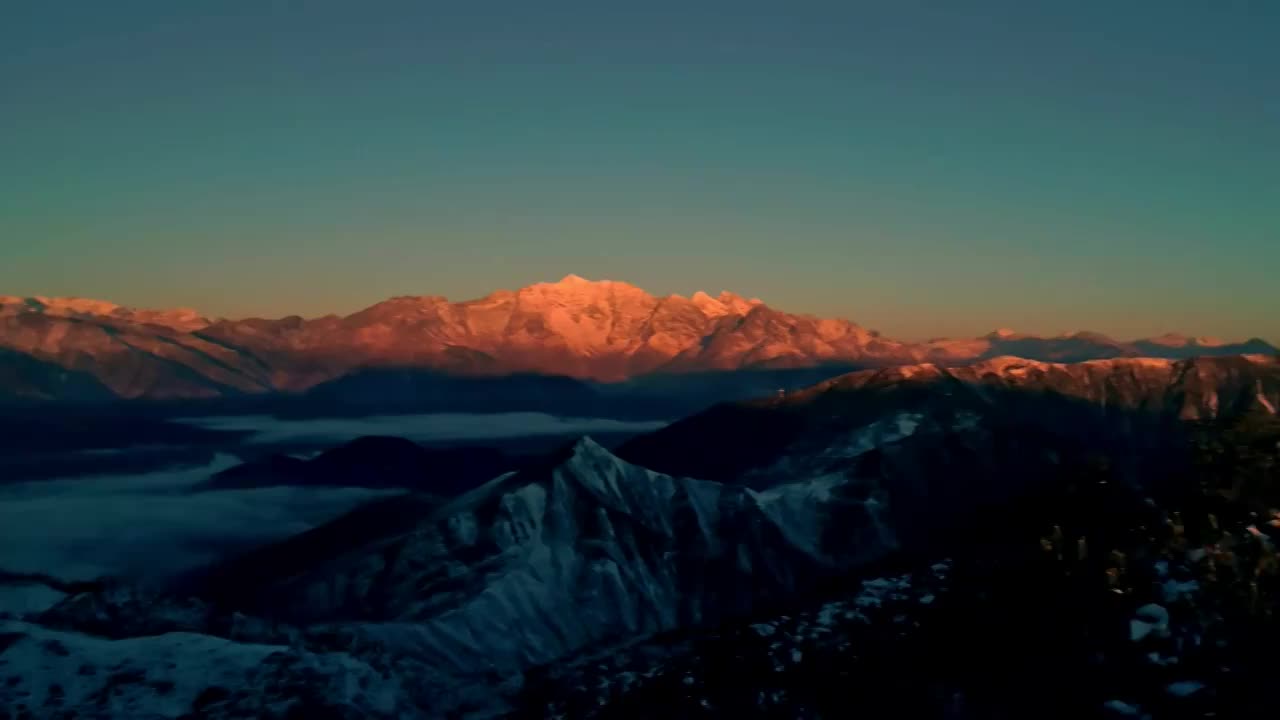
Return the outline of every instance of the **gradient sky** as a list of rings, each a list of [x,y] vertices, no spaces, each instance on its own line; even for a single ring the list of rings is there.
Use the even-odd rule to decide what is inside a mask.
[[[918,2],[495,1],[15,1],[0,10],[0,294],[81,295],[141,306],[192,306],[212,315],[344,313],[396,294],[441,294],[459,300],[568,274],[626,280],[656,293],[733,290],[788,310],[847,317],[901,338],[976,334],[1002,325],[1039,333],[1089,328],[1128,338],[1168,331],[1280,340],[1280,5],[1261,1]]]

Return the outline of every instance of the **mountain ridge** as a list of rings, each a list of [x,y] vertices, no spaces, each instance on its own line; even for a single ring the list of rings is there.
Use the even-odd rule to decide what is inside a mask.
[[[89,299],[0,296],[0,348],[64,370],[87,374],[121,398],[203,398],[300,391],[370,368],[416,368],[456,375],[546,374],[610,384],[656,374],[816,367],[831,364],[882,366],[925,362],[960,364],[1007,355],[1066,362],[1121,357],[1187,358],[1201,355],[1272,354],[1280,351],[1259,337],[1236,343],[1170,334],[1125,342],[1087,331],[1044,338],[1003,329],[980,337],[911,342],[891,339],[849,320],[778,311],[762,301],[730,293],[656,296],[624,281],[591,281],[572,274],[555,283],[539,283],[456,303],[437,295],[395,296],[346,316],[210,319],[193,310],[139,310]],[[54,386],[28,395],[58,395]]]
[[[943,431],[989,421],[1023,431],[1046,427],[1059,437],[1077,437],[1098,449],[1114,442],[1167,441],[1161,434],[1183,423],[1208,421],[1255,412],[1276,416],[1280,410],[1280,357],[1250,355],[1187,359],[1115,358],[1067,364],[1003,357],[954,368],[927,363],[859,371],[841,375],[800,390],[768,398],[720,404],[622,444],[616,452],[622,459],[665,473],[721,481],[762,470],[807,446],[839,445],[848,427],[864,427],[889,415],[909,421],[913,427],[934,426]]]

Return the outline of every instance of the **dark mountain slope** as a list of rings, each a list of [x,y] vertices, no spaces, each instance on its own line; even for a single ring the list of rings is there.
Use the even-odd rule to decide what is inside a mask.
[[[428,493],[441,497],[450,497],[473,488],[513,467],[517,461],[496,450],[480,447],[428,448],[402,438],[370,436],[357,439],[307,460],[277,455],[243,464],[217,473],[201,489],[218,490],[286,485],[386,488],[400,488]]]
[[[1182,432],[1186,421],[1236,417],[1252,411],[1274,414],[1280,405],[1280,360],[1255,356],[1185,360],[1116,359],[1067,365],[1003,358],[958,368],[921,365],[855,372],[782,397],[718,406],[650,434],[632,439],[618,449],[621,458],[663,471],[720,480],[739,478],[749,470],[761,470],[793,453],[801,456],[847,442],[847,435],[889,417],[948,431],[995,421],[1004,426],[1020,425],[1107,447],[1120,443],[1135,447],[1160,445],[1163,432]]]
[[[100,403],[113,399],[116,395],[91,374],[68,369],[53,362],[41,360],[23,353],[0,348],[0,407],[27,404],[55,399],[84,404]]]

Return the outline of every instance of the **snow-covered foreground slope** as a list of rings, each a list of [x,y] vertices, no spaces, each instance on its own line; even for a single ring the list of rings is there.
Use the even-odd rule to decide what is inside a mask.
[[[205,718],[283,717],[294,707],[350,708],[357,717],[396,717],[405,704],[399,683],[345,653],[311,653],[282,646],[238,642],[202,634],[180,632],[111,641],[78,633],[55,631],[22,621],[3,621],[0,630],[0,707],[17,713],[16,717],[175,718],[200,710]]]

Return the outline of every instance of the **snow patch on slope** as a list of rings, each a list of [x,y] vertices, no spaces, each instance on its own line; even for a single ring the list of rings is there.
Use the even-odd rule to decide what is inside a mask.
[[[1266,410],[1272,414],[1278,414],[1276,407],[1266,396],[1260,379],[1255,382],[1256,390],[1256,397],[1258,401]]]
[[[749,491],[767,517],[781,530],[788,541],[813,556],[821,556],[821,535],[824,529],[816,520],[819,516],[821,506],[832,500],[834,490],[849,482],[843,475],[833,474],[803,482],[781,485],[759,492]]]
[[[924,419],[922,413],[902,412],[887,417],[839,436],[816,452],[806,448],[780,458],[768,467],[750,471],[743,476],[743,482],[754,487],[767,487],[778,484],[802,481],[806,478],[821,478],[831,473],[833,468],[874,449],[903,440],[916,433]]]
[[[202,717],[275,717],[306,695],[330,708],[339,707],[355,710],[360,717],[386,717],[409,707],[401,684],[346,653],[313,653],[280,645],[245,643],[202,634],[181,632],[114,640],[54,630],[24,622],[0,621],[0,677],[0,708],[27,709],[39,717],[63,716],[130,718],[170,718],[187,716],[196,704],[213,706]]]
[[[181,633],[114,641],[50,630],[23,622],[0,622],[0,637],[13,633],[18,636],[1,657],[8,661],[10,677],[0,690],[0,704],[16,708],[21,701],[31,708],[52,708],[65,709],[98,707],[111,717],[176,717],[190,711],[195,698],[208,687],[240,688],[246,686],[250,674],[268,655],[286,650],[278,646],[243,644],[209,636]]]

